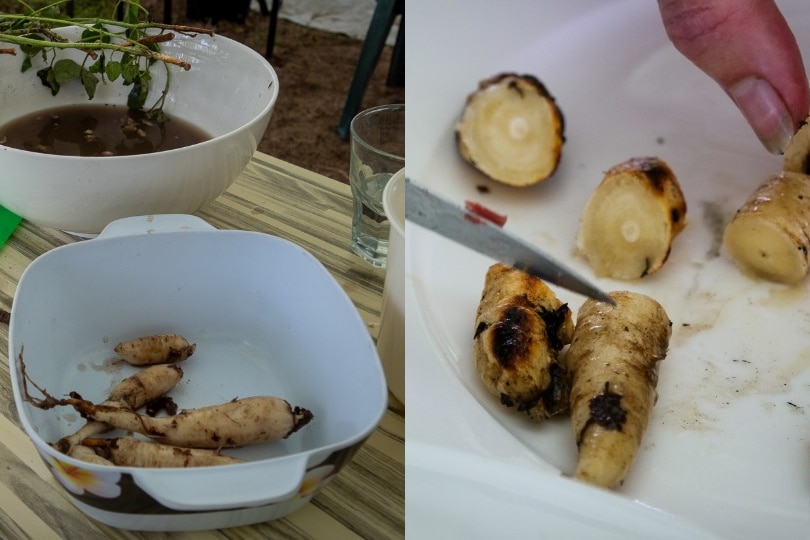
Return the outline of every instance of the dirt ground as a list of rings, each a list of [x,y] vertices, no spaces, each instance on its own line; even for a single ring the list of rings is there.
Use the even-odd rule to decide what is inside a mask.
[[[335,131],[346,100],[362,45],[362,41],[346,36],[309,28],[279,19],[273,56],[271,63],[278,73],[280,84],[280,95],[265,136],[259,146],[259,150],[342,182],[348,183],[349,142],[340,139]],[[257,12],[250,12],[244,23],[228,21],[205,22],[218,33],[244,43],[264,55],[270,19]],[[405,89],[385,85],[393,47],[386,47],[365,93],[361,109],[388,103],[405,103]],[[185,1],[174,1],[173,5],[173,23],[180,24],[186,22],[197,24],[201,21],[187,21]],[[149,10],[157,20],[161,16],[164,4],[160,1],[142,1],[142,5],[158,4]]]
[[[336,128],[345,103],[363,43],[355,38],[305,27],[279,18],[272,63],[280,78],[280,94],[267,131],[259,146],[259,150],[342,182],[348,183],[349,142],[340,139],[336,133]],[[249,12],[244,22],[224,20],[190,20],[187,16],[187,0],[172,2],[173,23],[208,27],[220,34],[244,43],[264,55],[267,44],[269,18],[258,12]],[[361,109],[388,103],[404,103],[405,94],[404,88],[386,86],[386,79],[393,47],[385,47],[365,94]],[[142,0],[141,4],[149,10],[155,20],[163,21],[163,0]],[[4,0],[0,2],[0,12],[10,3],[14,6],[16,2]],[[77,0],[75,5],[78,10],[83,2]],[[7,11],[17,11],[15,6]]]

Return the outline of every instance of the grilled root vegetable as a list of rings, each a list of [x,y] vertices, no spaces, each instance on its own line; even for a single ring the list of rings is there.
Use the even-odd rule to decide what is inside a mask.
[[[612,168],[606,172],[602,181],[591,196],[583,212],[577,239],[577,247],[586,258],[596,275],[624,280],[634,280],[653,273],[660,269],[668,258],[674,238],[685,227],[686,203],[676,177],[666,163],[655,157],[632,158]]]
[[[579,310],[572,342],[564,357],[564,363],[572,376],[570,400],[573,429],[579,452],[574,478],[602,487],[612,488],[621,484],[635,459],[657,398],[658,362],[666,356],[671,330],[671,323],[663,307],[652,298],[636,293],[622,291],[609,294],[616,302],[615,306],[588,299]]]
[[[513,186],[527,186],[541,182],[553,174],[559,164],[564,140],[564,123],[563,116],[553,97],[539,80],[532,76],[505,72],[480,82],[477,91],[469,95],[462,117],[456,127],[456,141],[461,156],[479,170],[492,179]]]
[[[87,448],[109,463],[120,466],[145,467],[163,468],[174,467],[184,468],[242,463],[242,460],[221,454],[218,450],[186,448],[151,442],[142,441],[131,436],[115,438],[91,438],[83,440],[80,448]]]
[[[144,366],[158,364],[179,362],[185,360],[193,354],[196,348],[196,344],[190,344],[184,337],[177,334],[164,334],[143,337],[120,343],[113,350],[128,363],[135,366]]]
[[[799,129],[794,136],[784,155],[783,170],[789,172],[793,172],[805,174],[810,174],[810,124],[807,123],[809,119],[804,121]]]
[[[284,399],[268,396],[257,396],[232,401],[224,404],[186,410],[172,416],[154,417],[140,415],[125,407],[114,404],[103,404],[95,405],[91,402],[75,398],[57,401],[57,405],[69,405],[86,418],[105,423],[113,427],[142,434],[158,442],[177,446],[197,448],[219,448],[236,447],[286,438],[309,422],[313,416],[311,412],[299,407],[292,408]]]
[[[543,281],[526,273],[498,263],[490,267],[487,273],[482,297],[477,311],[473,344],[476,368],[486,388],[505,405],[526,413],[533,421],[541,421],[568,408],[569,378],[558,361],[559,351],[570,341],[573,330],[573,323],[570,309],[558,299]]]
[[[724,244],[730,256],[743,271],[768,280],[794,285],[806,276],[810,267],[808,252],[810,245],[810,177],[799,173],[783,172],[772,176],[754,192],[738,211],[724,231]]]

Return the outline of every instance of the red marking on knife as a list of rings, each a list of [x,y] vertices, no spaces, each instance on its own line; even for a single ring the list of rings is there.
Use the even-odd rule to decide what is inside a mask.
[[[507,216],[495,212],[479,203],[467,200],[465,203],[465,209],[473,214],[468,214],[464,217],[473,223],[480,224],[485,220],[499,227],[503,227],[507,220]]]

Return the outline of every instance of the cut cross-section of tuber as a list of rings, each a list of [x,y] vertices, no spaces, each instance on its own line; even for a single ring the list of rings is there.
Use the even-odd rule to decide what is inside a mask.
[[[586,205],[583,213],[577,238],[577,246],[586,258],[597,276],[625,280],[633,280],[655,272],[661,268],[669,255],[673,239],[685,227],[686,203],[675,175],[665,162],[655,157],[630,159],[608,170]]]
[[[477,90],[469,96],[461,119],[456,127],[456,141],[461,156],[479,170],[492,179],[509,185],[521,187],[536,184],[551,176],[559,165],[564,139],[564,122],[562,114],[553,97],[539,80],[533,76],[510,73],[503,73],[480,82]]]
[[[809,271],[808,250],[810,243],[810,177],[804,174],[784,172],[771,176],[755,191],[737,212],[726,228],[724,234],[724,244],[730,256],[743,271],[771,281],[793,284],[803,279]]]

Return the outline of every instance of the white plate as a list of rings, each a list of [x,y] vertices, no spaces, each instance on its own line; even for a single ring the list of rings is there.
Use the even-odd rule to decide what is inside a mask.
[[[473,199],[508,217],[507,228],[537,244],[584,276],[593,277],[589,267],[574,252],[574,240],[582,207],[607,168],[632,156],[657,155],[669,163],[680,180],[688,202],[688,228],[676,239],[668,264],[658,273],[635,283],[592,279],[605,290],[625,288],[652,295],[664,305],[674,323],[669,356],[661,365],[658,402],[638,460],[620,493],[733,538],[804,538],[810,528],[810,433],[807,414],[810,404],[810,295],[806,283],[794,289],[752,280],[740,274],[718,244],[723,225],[756,186],[781,167],[781,159],[767,155],[727,96],[707,77],[677,53],[666,38],[655,3],[648,0],[545,2],[530,0],[505,3],[420,0],[409,5],[408,126],[409,176],[458,201]],[[475,452],[492,455],[507,452],[507,458],[564,472],[572,472],[577,452],[567,418],[537,426],[499,405],[482,387],[471,360],[474,315],[490,260],[409,223],[407,236],[409,440],[428,440],[456,446],[472,445]],[[546,84],[565,114],[567,139],[560,168],[552,179],[528,189],[514,190],[484,179],[457,156],[452,130],[465,99],[480,79],[507,69],[535,74]],[[810,60],[810,12],[801,0],[778,2],[793,27],[806,59]],[[556,288],[576,312],[584,298]]]
[[[556,476],[549,476],[496,460],[425,444],[408,442],[407,451],[408,473],[406,481],[407,531],[409,537],[420,540],[458,538],[471,539],[487,539],[511,537],[622,540],[676,539],[705,540],[717,538],[661,511],[625,499],[606,491],[594,491],[584,485]],[[473,512],[477,519],[469,519]]]

